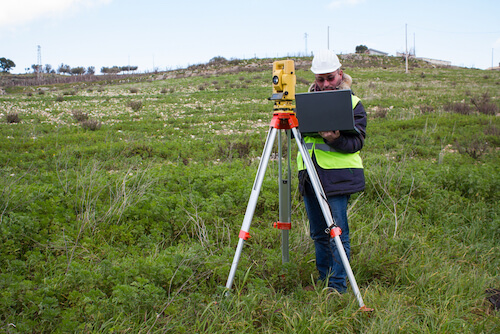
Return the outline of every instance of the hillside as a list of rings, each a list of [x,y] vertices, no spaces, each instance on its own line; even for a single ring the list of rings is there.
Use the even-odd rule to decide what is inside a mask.
[[[292,230],[290,234],[290,263],[281,264],[280,232],[271,226],[278,218],[278,164],[274,158],[267,171],[251,230],[252,236],[245,245],[231,295],[226,296],[224,288],[234,254],[236,242],[272,115],[270,79],[273,59],[216,61],[173,71],[130,76],[100,77],[93,81],[16,85],[4,85],[6,94],[0,96],[0,327],[6,333],[100,332],[125,333],[330,333],[493,333],[500,330],[499,314],[488,299],[487,289],[500,289],[500,218],[500,170],[499,72],[454,68],[437,68],[421,62],[412,63],[407,75],[401,59],[389,57],[340,56],[346,70],[354,79],[353,91],[360,97],[369,115],[368,136],[362,153],[367,179],[367,191],[352,197],[349,211],[352,243],[352,268],[366,304],[376,310],[370,314],[360,313],[351,288],[345,295],[328,295],[319,285],[315,291],[303,291],[315,278],[314,247],[308,235],[308,222],[297,189],[295,160],[296,148],[292,148]],[[310,59],[294,58],[297,66],[297,92],[305,92],[314,77],[309,71]]]
[[[173,78],[181,76],[202,75],[217,75],[225,73],[231,73],[243,71],[263,71],[272,66],[273,59],[228,60],[222,57],[215,57],[205,64],[192,65],[187,68],[182,68],[168,71],[151,73],[133,73],[94,75],[69,75],[40,73],[39,76],[33,73],[27,74],[18,74],[0,73],[0,92],[3,92],[10,87],[29,86],[37,86],[59,84],[72,84],[80,82],[84,83],[107,82],[120,82],[121,80],[136,81],[150,80],[152,78]],[[403,60],[399,57],[383,56],[374,56],[355,54],[348,54],[344,55],[340,55],[344,68],[355,67],[375,67],[379,68],[400,67]],[[423,61],[411,59],[409,67],[414,68],[431,68],[435,66]],[[296,68],[301,68],[306,69],[310,67],[311,58],[294,58],[296,62]]]

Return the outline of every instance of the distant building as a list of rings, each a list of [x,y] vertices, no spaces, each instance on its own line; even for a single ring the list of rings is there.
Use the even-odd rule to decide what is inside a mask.
[[[416,59],[428,62],[428,63],[441,66],[451,66],[451,61],[447,61],[434,59],[419,57],[414,58]]]
[[[370,48],[369,47],[365,53],[367,54],[381,56],[388,56],[388,53],[377,50]]]

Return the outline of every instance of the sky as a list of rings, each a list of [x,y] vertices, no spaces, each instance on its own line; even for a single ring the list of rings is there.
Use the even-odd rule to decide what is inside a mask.
[[[329,48],[339,54],[354,53],[356,46],[362,45],[394,55],[398,52],[415,49],[415,56],[450,61],[452,65],[482,69],[500,65],[500,1],[494,0],[435,0],[405,1],[383,0],[317,0],[313,1],[285,0],[219,0],[215,1],[187,0],[0,0],[0,56],[12,60],[16,65],[10,73],[26,73],[40,56],[42,65],[49,64],[55,69],[64,64],[74,67],[95,67],[97,74],[102,67],[123,66],[138,66],[139,72],[172,70],[206,62],[217,56],[234,59],[298,56]]]

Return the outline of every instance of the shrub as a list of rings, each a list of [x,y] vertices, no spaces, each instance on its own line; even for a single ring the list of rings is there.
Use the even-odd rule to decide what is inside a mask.
[[[372,114],[374,118],[386,118],[387,115],[389,110],[388,108],[377,107],[376,106],[373,114]]]
[[[486,135],[490,135],[498,137],[500,137],[500,129],[498,128],[494,125],[490,125],[484,129],[484,134]]]
[[[101,122],[98,121],[93,119],[89,119],[82,122],[81,123],[82,128],[86,129],[84,130],[89,130],[94,131],[99,130],[101,127]]]
[[[465,103],[466,102],[458,102],[454,103],[449,103],[444,106],[444,110],[449,112],[453,112],[458,113],[464,115],[469,115],[472,113],[472,109],[470,105]]]
[[[164,88],[160,91],[161,93],[162,94],[166,94],[168,92],[166,88]]]
[[[64,97],[62,96],[57,96],[55,100],[57,102],[63,102],[64,101]]]
[[[142,107],[143,105],[142,101],[130,101],[128,104],[128,105],[131,109],[135,111],[139,111]]]
[[[474,97],[471,98],[471,102],[476,108],[478,112],[483,114],[490,115],[494,115],[499,112],[497,111],[499,110],[498,105],[492,102],[488,92],[485,92],[480,98]]]
[[[216,56],[209,60],[209,64],[223,64],[227,63],[227,59],[221,56]]]
[[[461,142],[455,141],[455,147],[456,145],[458,151],[463,154],[464,153],[468,154],[470,157],[477,160],[484,153],[485,153],[488,148],[488,143],[483,140],[478,139],[474,139],[469,142]]]
[[[423,114],[430,113],[434,112],[434,107],[427,105],[422,105],[418,108],[420,108],[420,110]]]
[[[128,90],[130,90],[130,93],[134,93],[134,94],[138,93],[139,89],[134,87],[132,87]]]
[[[8,113],[6,116],[6,122],[9,123],[19,123],[21,120],[18,113]]]
[[[83,112],[80,110],[73,110],[72,113],[73,118],[78,122],[83,122],[89,119],[88,114]]]

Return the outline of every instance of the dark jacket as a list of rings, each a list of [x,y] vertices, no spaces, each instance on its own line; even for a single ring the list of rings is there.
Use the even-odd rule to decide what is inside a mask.
[[[318,166],[313,155],[312,159],[324,190],[327,196],[352,194],[364,190],[365,184],[364,172],[362,168],[336,169],[324,169]],[[357,134],[341,133],[340,137],[332,142],[324,142],[337,151],[349,153],[353,153],[361,150],[364,144],[364,140],[366,136],[367,116],[364,107],[360,101],[354,108],[354,114],[355,124],[360,133]],[[303,193],[305,183],[309,181],[306,170],[299,172],[299,190]],[[350,89],[350,85],[352,80],[348,75],[344,73],[345,80],[341,85],[343,89]],[[313,84],[309,90],[314,92],[318,88]]]

